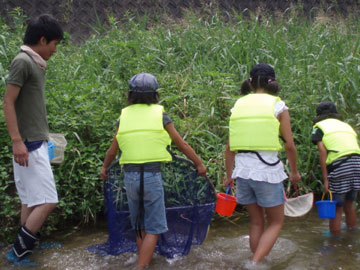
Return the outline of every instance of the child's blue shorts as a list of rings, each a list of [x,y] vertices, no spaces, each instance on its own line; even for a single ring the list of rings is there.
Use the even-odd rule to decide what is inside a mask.
[[[338,207],[342,207],[346,204],[345,203],[346,200],[351,201],[355,201],[357,200],[357,196],[358,192],[357,190],[350,190],[349,192],[341,193],[333,193],[333,201],[334,199],[337,203],[336,206]]]
[[[168,230],[167,225],[165,208],[164,197],[164,190],[163,188],[161,172],[144,172],[144,207],[145,211],[144,218],[144,223],[141,228],[145,230],[146,233],[151,234],[160,234],[165,232]],[[125,183],[132,227],[135,229],[136,221],[139,210],[139,204],[140,196],[139,198],[140,182],[140,172],[125,172],[124,181]]]
[[[262,207],[272,207],[280,205],[285,202],[282,182],[276,184],[260,181],[255,181],[250,179],[236,178],[236,195],[238,203],[244,205],[256,203]]]

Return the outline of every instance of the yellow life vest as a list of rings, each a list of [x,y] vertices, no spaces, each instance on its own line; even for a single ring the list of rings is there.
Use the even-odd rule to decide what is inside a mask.
[[[357,135],[353,129],[350,125],[344,122],[337,119],[330,118],[321,121],[315,124],[313,128],[317,127],[321,129],[324,135],[322,140],[328,152],[328,155],[326,161],[326,165],[330,164],[340,157],[352,154],[360,154],[360,149],[357,140]]]
[[[172,157],[166,148],[172,142],[167,132],[163,126],[163,107],[156,104],[149,105],[145,104],[134,104],[123,109],[120,116],[120,124],[116,137],[119,147],[122,152],[120,159],[120,164],[139,164],[151,162],[160,162],[171,161]]]
[[[282,149],[279,139],[279,129],[280,123],[274,115],[274,107],[276,103],[282,99],[268,94],[249,94],[238,99],[234,107],[230,118],[229,129],[229,137],[230,149],[231,151],[244,150],[252,150],[256,151],[263,150],[276,151]]]

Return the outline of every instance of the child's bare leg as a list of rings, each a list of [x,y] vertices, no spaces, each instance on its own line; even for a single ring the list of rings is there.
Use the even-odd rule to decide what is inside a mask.
[[[268,224],[259,241],[258,246],[252,260],[255,262],[259,262],[263,260],[266,255],[270,252],[278,237],[282,228],[284,220],[284,205],[282,204],[277,206],[265,208],[265,211],[267,216],[267,220]]]
[[[253,204],[246,205],[246,207],[249,213],[250,217],[250,235],[249,240],[250,244],[250,248],[253,253],[255,253],[256,249],[257,249],[260,238],[263,233],[264,229],[264,212],[263,208],[258,205],[257,203],[253,203]]]
[[[346,224],[349,229],[351,229],[355,228],[356,224],[356,211],[354,205],[352,201],[346,200],[345,203],[344,208]]]
[[[141,232],[141,237],[138,235],[137,234],[136,240],[138,251],[139,254],[140,252],[140,248],[141,250],[142,243],[146,235],[145,231],[143,229]]]
[[[141,267],[143,267],[149,265],[153,255],[159,235],[157,234],[146,234],[142,241],[141,248],[139,249],[139,253],[138,268]]]
[[[329,224],[330,232],[334,235],[339,234],[341,230],[341,219],[342,215],[343,207],[336,207],[336,213],[335,218],[331,219],[329,219]]]

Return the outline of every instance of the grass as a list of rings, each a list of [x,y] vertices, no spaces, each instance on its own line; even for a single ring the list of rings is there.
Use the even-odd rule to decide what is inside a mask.
[[[58,46],[58,53],[51,58],[48,64],[46,92],[50,131],[65,133],[68,143],[65,163],[54,168],[61,203],[49,224],[59,224],[75,218],[81,221],[96,220],[97,215],[102,209],[102,194],[99,173],[106,150],[115,131],[115,122],[125,104],[128,80],[136,73],[144,71],[152,73],[157,76],[160,85],[161,103],[172,118],[177,129],[200,156],[208,168],[208,176],[217,188],[221,191],[224,174],[224,150],[227,139],[230,110],[238,96],[241,82],[248,78],[250,68],[256,63],[264,61],[274,66],[278,81],[282,87],[280,95],[289,107],[292,126],[298,152],[298,162],[303,182],[301,186],[302,191],[312,190],[318,193],[322,191],[317,151],[311,142],[311,123],[317,104],[326,99],[336,103],[339,111],[358,132],[360,127],[360,76],[359,35],[360,23],[358,18],[338,19],[333,23],[321,14],[313,22],[292,14],[289,10],[275,18],[268,16],[258,17],[254,15],[247,20],[235,15],[230,22],[226,22],[219,16],[200,17],[190,13],[181,20],[167,24],[153,24],[150,18],[137,21],[131,17],[121,23],[114,18],[110,18],[110,28],[99,28],[99,34],[95,34],[79,45],[73,45],[68,41]],[[15,56],[21,44],[24,28],[22,11],[14,10],[12,27],[0,20],[0,87],[4,89],[11,59]],[[5,156],[1,162],[0,188],[6,191],[0,193],[7,206],[0,209],[0,216],[13,216],[14,210],[9,201],[10,184],[8,178],[12,174],[9,137],[2,136],[0,150]],[[2,134],[8,133],[3,123],[0,127]],[[0,121],[4,123],[3,115],[0,111]],[[4,91],[0,91],[1,101]]]

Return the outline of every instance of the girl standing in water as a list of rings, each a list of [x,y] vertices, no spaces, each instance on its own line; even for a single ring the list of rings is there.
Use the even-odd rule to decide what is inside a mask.
[[[318,146],[319,152],[320,162],[324,183],[324,192],[327,193],[330,189],[333,193],[333,199],[337,201],[336,210],[336,215],[334,219],[329,219],[329,226],[331,234],[338,234],[341,229],[341,217],[344,209],[346,225],[350,229],[355,228],[356,222],[356,211],[353,203],[357,198],[357,194],[360,189],[360,150],[357,139],[357,135],[351,126],[341,120],[341,116],[338,113],[334,103],[326,101],[319,104],[316,110],[317,117],[314,120],[314,128],[312,134],[312,142]]]
[[[160,234],[168,231],[166,217],[163,184],[161,170],[161,162],[168,162],[172,160],[171,154],[166,150],[172,140],[181,152],[185,154],[195,165],[199,175],[206,176],[206,169],[201,160],[190,145],[186,143],[177,131],[168,114],[164,112],[163,106],[156,104],[159,102],[158,83],[154,75],[147,73],[140,73],[132,77],[129,83],[128,106],[121,111],[118,128],[106,155],[101,172],[102,179],[108,179],[107,170],[119,150],[121,151],[120,163],[125,171],[124,180],[129,207],[131,224],[137,233],[136,240],[139,254],[137,266],[137,270],[147,269],[151,260]]]
[[[299,182],[301,178],[297,168],[297,152],[293,140],[288,109],[284,102],[276,95],[280,88],[276,81],[274,68],[265,63],[261,63],[254,66],[250,73],[250,78],[243,83],[242,89],[253,91],[238,99],[232,110],[229,127],[229,141],[226,148],[226,174],[227,178],[224,184],[232,186],[236,179],[236,195],[238,203],[245,205],[250,215],[250,247],[253,254],[252,262],[256,263],[262,261],[272,248],[280,233],[284,219],[284,197],[282,181],[288,178],[278,157],[278,151],[282,148],[279,140],[280,136],[284,141],[286,154],[289,162],[291,172],[289,178],[293,183]],[[265,229],[265,212],[268,226]]]

